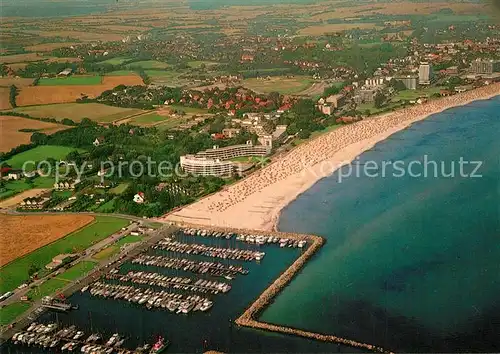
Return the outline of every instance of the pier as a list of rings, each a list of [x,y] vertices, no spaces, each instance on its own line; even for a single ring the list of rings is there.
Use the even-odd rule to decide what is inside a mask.
[[[301,255],[296,259],[292,265],[288,268],[234,321],[237,325],[289,335],[293,335],[315,340],[340,344],[374,352],[385,353],[391,353],[380,347],[370,344],[364,343],[330,334],[325,334],[307,331],[290,327],[281,326],[259,321],[257,320],[259,313],[269,305],[272,301],[290,282],[305,265],[310,258],[321,248],[325,241],[322,237],[311,235],[306,235],[276,232],[266,232],[266,235],[295,241],[306,241],[309,245]],[[231,229],[212,227],[210,229],[215,232],[251,235],[256,233],[256,231],[240,229]],[[180,224],[183,228],[203,229],[203,226],[187,224]]]

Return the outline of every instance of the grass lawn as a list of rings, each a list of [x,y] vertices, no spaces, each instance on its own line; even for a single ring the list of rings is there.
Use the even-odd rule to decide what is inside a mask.
[[[82,261],[64,272],[56,277],[57,279],[69,281],[73,281],[83,276],[87,273],[91,271],[96,265],[96,263],[88,261]]]
[[[129,184],[127,183],[121,183],[115,187],[110,189],[109,192],[113,194],[117,194],[117,195],[121,194],[128,188]]]
[[[99,85],[103,82],[101,76],[71,76],[67,77],[45,78],[40,78],[38,86],[47,86],[70,85]]]
[[[44,297],[52,294],[68,285],[70,283],[67,281],[54,278],[51,278],[39,286],[32,289],[27,293],[28,298],[32,300],[38,300]]]
[[[24,113],[37,118],[51,117],[60,120],[67,118],[79,123],[83,118],[88,118],[94,121],[104,123],[108,123],[125,118],[132,115],[138,114],[145,111],[139,109],[115,107],[97,103],[65,103],[61,104],[56,104],[22,107],[18,107],[11,111]]]
[[[119,252],[121,247],[126,244],[134,243],[142,241],[142,236],[137,236],[129,235],[122,238],[117,242],[115,244],[108,247],[102,250],[93,256],[93,258],[97,260],[101,260],[108,259],[115,255]]]
[[[28,269],[33,263],[42,270],[46,264],[50,263],[51,259],[58,254],[80,252],[84,250],[93,244],[100,241],[105,238],[118,231],[129,224],[129,220],[115,217],[96,216],[95,221],[82,229],[74,232],[54,242],[24,256],[0,268],[0,292],[4,293],[15,288],[21,284],[28,280]]]
[[[7,162],[11,167],[16,168],[22,168],[23,164],[27,161],[32,161],[37,162],[45,160],[51,158],[58,160],[64,159],[70,152],[77,150],[84,153],[84,150],[71,147],[60,146],[54,145],[42,145],[34,148],[17,154],[10,158]],[[30,168],[35,169],[32,163],[26,167]]]
[[[164,121],[169,119],[169,117],[159,115],[155,113],[149,113],[151,114],[142,115],[135,117],[132,118],[129,122],[130,124],[143,125],[150,125],[155,123]]]
[[[25,312],[30,308],[31,304],[24,302],[16,302],[1,308],[0,311],[0,325],[6,325],[10,323],[16,319],[19,316]]]
[[[5,183],[4,189],[0,190],[0,200],[3,200],[30,189],[35,188],[52,188],[54,183],[54,179],[50,177],[38,177],[34,179],[33,185],[26,182],[24,179],[22,180],[9,181]]]
[[[96,209],[95,207],[95,212],[102,213],[110,213],[114,212],[115,208],[115,199],[112,199],[107,202],[101,205],[99,205]]]
[[[417,99],[421,97],[429,97],[433,94],[435,93],[439,93],[442,88],[443,90],[443,87],[429,87],[431,88],[427,88],[416,90],[404,90],[399,92],[394,96],[392,100],[394,101],[409,100],[413,100]]]
[[[153,60],[148,60],[146,61],[140,61],[131,63],[126,66],[129,68],[133,68],[140,67],[144,69],[164,69],[170,66],[166,63],[162,62]]]
[[[304,76],[298,76],[290,78],[282,77],[276,76],[278,77],[271,77],[269,80],[263,79],[252,78],[243,80],[243,86],[248,88],[257,92],[268,93],[275,91],[284,94],[297,94],[311,86],[313,81],[309,78]]]
[[[316,137],[321,135],[332,131],[337,129],[343,125],[340,124],[338,125],[334,125],[330,126],[323,130],[317,131],[312,132],[310,137],[307,139],[303,139],[297,138],[293,140],[293,142],[295,145],[295,146],[299,145]]]

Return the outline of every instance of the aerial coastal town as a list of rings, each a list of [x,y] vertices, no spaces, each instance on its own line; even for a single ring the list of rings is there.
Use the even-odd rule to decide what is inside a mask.
[[[56,6],[49,0],[33,0],[33,14],[24,12],[22,3],[7,3],[4,8],[0,58],[0,268],[0,347],[9,352],[49,353],[69,351],[93,353],[230,352],[287,351],[295,345],[290,336],[320,342],[319,351],[330,352],[352,347],[375,352],[397,351],[383,340],[298,328],[266,320],[265,311],[328,242],[323,236],[278,231],[278,222],[283,209],[312,186],[385,139],[434,114],[500,95],[500,29],[492,3],[477,1],[326,1],[278,0],[247,5],[238,0],[189,1],[83,1]],[[279,336],[258,348],[246,331],[270,331]],[[167,327],[156,326],[157,321],[169,321]],[[133,322],[132,317],[141,322],[138,330]],[[295,350],[308,351],[307,344]]]

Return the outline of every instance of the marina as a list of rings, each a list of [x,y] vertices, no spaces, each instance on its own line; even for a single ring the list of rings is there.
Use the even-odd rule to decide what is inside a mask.
[[[34,322],[23,331],[15,333],[11,339],[14,344],[34,348],[42,348],[51,352],[57,351],[66,352],[64,351],[94,354],[109,354],[114,353],[118,354],[149,353],[154,353],[152,349],[155,345],[162,344],[165,348],[169,344],[162,338],[152,345],[148,344],[140,346],[133,350],[122,348],[127,339],[116,332],[108,338],[104,337],[97,333],[86,334],[75,326],[71,326],[59,329],[58,323],[39,324]]]
[[[125,353],[141,352],[126,348],[138,348],[147,343],[152,343],[160,336],[165,336],[170,342],[169,349],[178,352],[189,352],[212,349],[225,350],[227,343],[225,338],[247,336],[234,321],[248,304],[258,297],[266,283],[270,283],[309,247],[298,247],[298,242],[289,242],[289,247],[278,247],[282,241],[291,237],[266,236],[248,232],[242,234],[250,236],[241,237],[239,232],[204,232],[198,228],[193,235],[174,228],[173,232],[159,234],[154,242],[143,244],[138,252],[132,251],[127,256],[117,257],[117,261],[97,272],[73,292],[64,294],[73,308],[78,310],[63,312],[46,312],[35,320],[40,323],[57,323],[60,328],[77,327],[88,335],[98,333],[101,338],[110,338],[118,332],[126,344],[118,349]],[[114,346],[112,351],[106,345],[107,341],[102,340],[92,345],[78,342],[78,349],[73,349],[75,340],[60,339],[57,352],[61,350],[63,345],[68,345],[64,350],[77,351],[83,347],[91,353],[119,352]],[[28,346],[19,341],[15,342],[9,341],[6,352],[18,353],[17,349],[20,345],[23,353],[51,352],[50,347]],[[199,340],[187,339],[195,334]],[[206,338],[214,338],[212,343]]]

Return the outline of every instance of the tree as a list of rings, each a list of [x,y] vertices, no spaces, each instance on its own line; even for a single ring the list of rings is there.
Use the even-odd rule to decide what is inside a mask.
[[[390,81],[390,85],[397,91],[401,91],[406,90],[406,87],[402,80],[393,79]]]
[[[9,101],[11,105],[12,108],[16,108],[17,107],[16,98],[18,94],[18,89],[15,85],[11,85],[10,88]]]
[[[376,108],[382,108],[386,100],[386,97],[383,93],[379,92],[375,95],[374,102],[374,104]]]
[[[30,278],[36,273],[40,270],[40,266],[39,268],[36,264],[32,263],[29,268],[28,271],[28,275]]]

